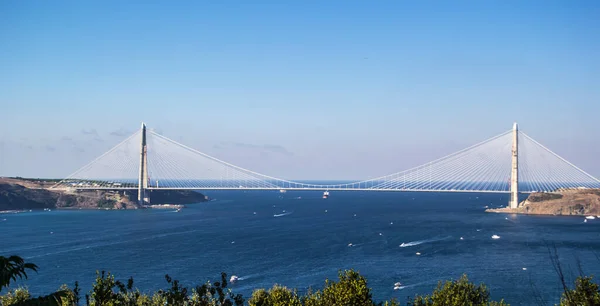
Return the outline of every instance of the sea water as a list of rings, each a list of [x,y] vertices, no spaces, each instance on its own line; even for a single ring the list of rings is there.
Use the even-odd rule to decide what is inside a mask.
[[[558,302],[562,288],[551,262],[549,249],[556,248],[568,280],[572,281],[580,273],[600,275],[600,262],[596,256],[600,249],[600,220],[584,221],[584,217],[532,216],[485,213],[485,207],[506,206],[509,197],[504,194],[331,191],[329,199],[322,199],[322,193],[313,191],[214,191],[205,193],[216,201],[190,205],[178,212],[174,210],[132,210],[124,211],[84,210],[42,211],[0,215],[0,255],[18,255],[39,266],[39,273],[31,273],[26,281],[20,282],[36,295],[50,293],[63,284],[72,285],[78,280],[84,291],[89,291],[97,270],[111,271],[121,281],[133,276],[136,287],[145,292],[168,287],[163,275],[168,274],[189,287],[220,279],[221,271],[240,278],[230,289],[248,298],[254,288],[266,288],[278,283],[305,292],[309,288],[320,289],[327,278],[336,279],[339,270],[354,268],[366,277],[377,301],[396,297],[402,302],[416,294],[430,293],[440,281],[459,278],[463,273],[476,283],[486,283],[494,299],[503,299],[514,305],[538,304],[539,295],[548,303]],[[402,287],[394,289],[395,282],[402,282]]]

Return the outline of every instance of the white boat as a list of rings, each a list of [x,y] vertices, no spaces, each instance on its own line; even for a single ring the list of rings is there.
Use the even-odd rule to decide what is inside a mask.
[[[395,285],[394,290],[399,290],[403,288],[400,286],[396,286]]]
[[[496,235],[492,235],[492,237],[490,238],[495,239],[500,239],[500,236]]]
[[[396,282],[394,285],[395,287],[399,287],[403,285],[399,282]]]
[[[350,243],[349,242],[348,247],[352,247],[353,245],[354,244]]]
[[[587,216],[584,218],[592,220],[596,218],[597,217],[591,216]]]
[[[230,278],[230,283],[234,283],[239,279],[236,275],[232,275]]]
[[[280,193],[285,193],[288,192],[284,189],[280,189]]]
[[[327,199],[329,196],[329,192],[327,191],[326,190],[323,194],[323,199]]]

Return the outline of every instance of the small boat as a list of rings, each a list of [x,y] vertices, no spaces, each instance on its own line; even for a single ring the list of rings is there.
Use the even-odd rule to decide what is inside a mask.
[[[280,189],[280,193],[285,193],[288,192],[284,189]]]
[[[348,247],[352,247],[353,245],[354,244],[350,243],[349,242]]]
[[[495,239],[500,239],[500,236],[496,235],[492,235],[492,237],[490,238]]]
[[[597,218],[593,216],[587,216],[584,218],[592,220]]]
[[[232,275],[230,278],[230,283],[234,283],[239,279],[236,275]]]
[[[399,290],[403,288],[400,286],[396,286],[395,285],[394,290]]]
[[[329,196],[329,192],[327,191],[326,190],[323,194],[323,199],[327,199]]]
[[[416,252],[416,255],[421,255],[421,253],[420,252]]]
[[[396,282],[394,285],[395,287],[399,287],[403,285],[399,282]]]
[[[175,211],[178,212],[182,211],[181,210],[181,208],[179,208]]]

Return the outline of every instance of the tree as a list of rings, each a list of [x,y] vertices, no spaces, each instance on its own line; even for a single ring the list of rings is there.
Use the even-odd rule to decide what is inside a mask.
[[[476,285],[470,282],[465,274],[459,280],[453,281],[448,281],[445,283],[439,282],[437,287],[430,296],[417,296],[412,303],[408,305],[421,306],[457,306],[470,305],[474,306],[493,305],[507,305],[503,301],[497,302],[489,301],[489,291],[484,284]]]
[[[338,282],[326,280],[324,290],[310,293],[303,299],[306,306],[362,306],[375,305],[372,299],[371,289],[367,285],[367,280],[356,271],[352,270],[348,270],[344,271],[340,271],[338,275]]]
[[[248,301],[250,306],[302,306],[300,298],[295,290],[291,290],[284,286],[274,285],[271,289],[267,290],[263,289],[258,289],[254,291],[251,297]]]
[[[9,286],[11,281],[15,281],[23,278],[27,279],[27,270],[31,270],[37,272],[38,267],[32,263],[25,263],[24,259],[18,256],[12,255],[14,256],[6,257],[0,256],[0,293],[2,289]]]
[[[241,294],[233,294],[231,290],[227,288],[227,273],[221,273],[221,281],[212,283],[208,282],[192,290],[192,296],[189,305],[198,306],[243,306],[244,300]]]
[[[561,298],[560,305],[563,306],[596,305],[600,305],[600,298],[599,285],[592,281],[593,277],[588,277],[584,276],[582,277],[578,277],[576,280],[574,289],[565,291]]]

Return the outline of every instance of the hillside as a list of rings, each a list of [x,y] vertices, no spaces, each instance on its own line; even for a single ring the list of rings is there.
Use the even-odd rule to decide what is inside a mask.
[[[517,209],[504,208],[496,209],[488,209],[487,212],[528,214],[549,215],[600,215],[600,189],[573,189],[571,190],[564,190],[553,193],[532,193],[525,201],[521,202]]]
[[[32,189],[16,184],[0,183],[0,211],[8,210],[55,208],[58,196],[57,194],[43,189]]]
[[[54,182],[41,180],[35,181],[25,179],[5,178],[0,178],[0,211],[24,210],[35,209],[53,208],[64,209],[135,209],[140,208],[137,202],[137,191],[87,191],[65,190],[48,190],[47,187],[52,186]],[[168,191],[150,191],[150,197],[152,204],[189,204],[203,202],[207,200],[203,194],[193,191],[182,191],[170,190]]]

